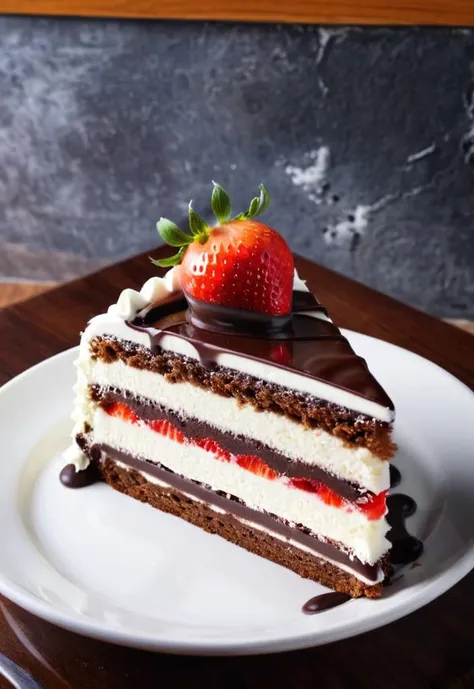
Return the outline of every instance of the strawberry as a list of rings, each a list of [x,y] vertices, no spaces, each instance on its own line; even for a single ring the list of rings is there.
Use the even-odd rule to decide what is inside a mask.
[[[320,489],[318,493],[318,497],[327,505],[339,508],[343,506],[345,503],[344,499],[334,492],[325,486],[321,485]]]
[[[108,404],[104,407],[104,411],[108,414],[114,417],[118,417],[124,421],[132,423],[136,423],[140,420],[138,416],[126,405],[123,403],[117,402]]]
[[[317,494],[320,499],[326,504],[337,508],[345,506],[350,507],[352,504],[365,514],[368,520],[374,520],[379,519],[385,514],[386,508],[386,500],[387,490],[373,497],[368,502],[351,504],[329,488],[318,482],[310,479],[302,478],[293,478],[288,481],[293,487]]]
[[[308,478],[290,478],[290,484],[296,488],[309,492],[317,494],[320,499],[326,504],[335,507],[339,507],[343,506],[344,502],[343,498],[321,483]]]
[[[277,478],[278,474],[261,460],[258,457],[250,455],[237,455],[237,464],[243,468],[255,474],[256,475],[269,480],[273,480]]]
[[[364,513],[368,520],[376,520],[381,518],[385,514],[386,510],[386,498],[388,491],[384,491],[376,495],[368,502],[364,504],[359,505],[359,509]]]
[[[219,446],[216,441],[210,438],[200,438],[193,440],[194,444],[208,452],[214,455],[218,460],[229,462],[231,459],[231,454]]]
[[[180,444],[183,444],[185,440],[184,434],[178,429],[166,420],[162,419],[150,421],[146,422],[150,428],[161,435]]]
[[[302,478],[290,478],[289,483],[294,487],[308,492],[317,493],[319,492],[321,485],[320,483],[310,479]]]
[[[291,312],[294,267],[292,254],[285,240],[272,228],[254,219],[258,215],[265,211],[269,203],[268,193],[263,185],[259,186],[260,195],[253,199],[247,212],[238,215],[231,219],[231,204],[228,194],[215,182],[210,204],[217,220],[217,226],[211,227],[189,206],[189,222],[191,234],[186,234],[173,223],[163,218],[157,224],[158,233],[170,246],[179,247],[177,254],[170,258],[152,262],[162,267],[181,264],[180,273],[182,287],[187,295],[203,302],[252,311],[261,312],[271,316],[285,316]]]

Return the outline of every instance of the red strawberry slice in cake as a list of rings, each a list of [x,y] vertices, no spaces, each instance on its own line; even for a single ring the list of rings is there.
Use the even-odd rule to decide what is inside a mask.
[[[247,470],[258,476],[271,480],[278,478],[278,473],[271,468],[256,456],[248,455],[237,455],[237,464]]]
[[[231,461],[232,456],[230,452],[228,452],[218,445],[216,441],[210,438],[204,438],[200,439],[197,439],[192,442],[204,450],[214,455],[214,457],[222,461],[229,462]]]
[[[131,423],[137,423],[140,419],[126,404],[118,402],[108,404],[104,407],[104,411],[111,416],[119,418],[124,421]]]
[[[168,421],[163,419],[148,421],[147,423],[151,429],[163,436],[171,440],[180,444],[184,443],[186,439],[183,433]]]

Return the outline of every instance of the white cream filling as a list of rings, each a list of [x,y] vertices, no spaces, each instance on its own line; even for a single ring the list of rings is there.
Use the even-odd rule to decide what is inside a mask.
[[[266,411],[257,411],[250,405],[240,406],[235,398],[224,398],[210,391],[199,388],[189,383],[168,383],[162,375],[142,369],[137,369],[118,361],[108,364],[101,361],[90,361],[88,367],[89,381],[102,386],[117,387],[162,405],[185,417],[193,418],[207,423],[223,431],[252,438],[292,459],[318,466],[341,479],[356,483],[367,490],[377,494],[390,487],[389,464],[375,457],[368,449],[361,447],[348,447],[339,439],[322,430],[309,429],[285,416]]]
[[[134,456],[161,463],[174,472],[240,498],[251,508],[267,511],[295,523],[300,523],[324,538],[334,540],[342,544],[364,563],[375,564],[391,547],[385,536],[388,526],[385,519],[368,520],[358,508],[338,508],[325,504],[317,495],[289,487],[284,480],[269,480],[255,475],[233,462],[220,461],[199,447],[175,442],[153,431],[144,423],[132,424],[111,416],[97,407],[93,420],[93,440],[130,453]]]
[[[382,570],[379,571],[378,576],[376,580],[369,580],[361,574],[354,571],[351,567],[324,556],[316,549],[312,549],[292,539],[289,539],[261,525],[251,521],[235,517],[242,523],[255,530],[259,530],[276,538],[287,544],[316,556],[331,563],[340,569],[355,576],[360,580],[369,585],[373,585],[383,580],[384,574]],[[138,472],[149,482],[164,488],[169,488],[169,484],[163,482],[145,470]],[[213,504],[205,503],[211,509],[215,512],[224,515],[225,511]],[[131,468],[127,465],[119,461],[116,461],[117,466],[122,469],[129,471]],[[183,491],[183,494],[194,501],[203,503],[203,501],[196,497]]]

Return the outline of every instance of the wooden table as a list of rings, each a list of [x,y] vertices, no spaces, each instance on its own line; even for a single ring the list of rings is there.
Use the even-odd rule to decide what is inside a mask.
[[[471,0],[378,0],[318,0],[294,0],[290,2],[275,2],[271,0],[256,2],[249,0],[228,0],[224,2],[212,0],[135,0],[131,3],[121,0],[0,0],[0,12],[7,13],[133,18],[150,18],[188,20],[211,20],[265,22],[315,23],[330,24],[378,24],[387,25],[400,24],[472,26],[474,22],[474,5]]]
[[[212,689],[232,687],[287,687],[333,689],[345,688],[422,689],[472,689],[474,685],[474,573],[449,592],[423,609],[382,629],[325,647],[276,655],[244,658],[200,658],[167,656],[126,649],[80,637],[41,621],[0,597],[0,650],[29,670],[49,689],[130,689],[149,689],[161,686]],[[89,317],[105,310],[125,286],[139,288],[155,271],[146,256],[140,256],[6,309],[0,313],[0,384],[37,362],[77,343],[78,335]],[[444,367],[474,388],[474,349],[471,335],[303,259],[297,259],[299,272],[329,309],[338,324],[398,344],[422,355]]]

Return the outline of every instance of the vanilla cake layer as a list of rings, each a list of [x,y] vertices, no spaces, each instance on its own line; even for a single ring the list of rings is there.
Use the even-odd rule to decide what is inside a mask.
[[[271,480],[255,475],[233,462],[224,462],[210,452],[200,447],[179,443],[154,431],[143,422],[131,423],[110,415],[100,408],[96,408],[93,416],[91,441],[95,444],[113,448],[138,458],[160,464],[175,473],[224,493],[234,496],[251,508],[273,514],[289,523],[301,525],[322,538],[339,543],[362,562],[374,565],[389,551],[390,543],[385,537],[388,527],[385,519],[370,520],[356,506],[334,507],[323,502],[317,495],[289,486],[286,480]]]
[[[256,411],[253,406],[240,404],[234,397],[224,397],[186,382],[173,384],[160,374],[130,366],[121,361],[106,363],[100,360],[89,360],[85,377],[87,384],[106,388],[115,388],[172,410],[185,418],[195,419],[226,433],[246,436],[272,449],[291,460],[318,467],[336,477],[355,485],[359,490],[377,494],[388,489],[390,484],[388,462],[379,459],[365,447],[351,447],[339,438],[322,430],[309,428],[283,415],[267,411]]]

